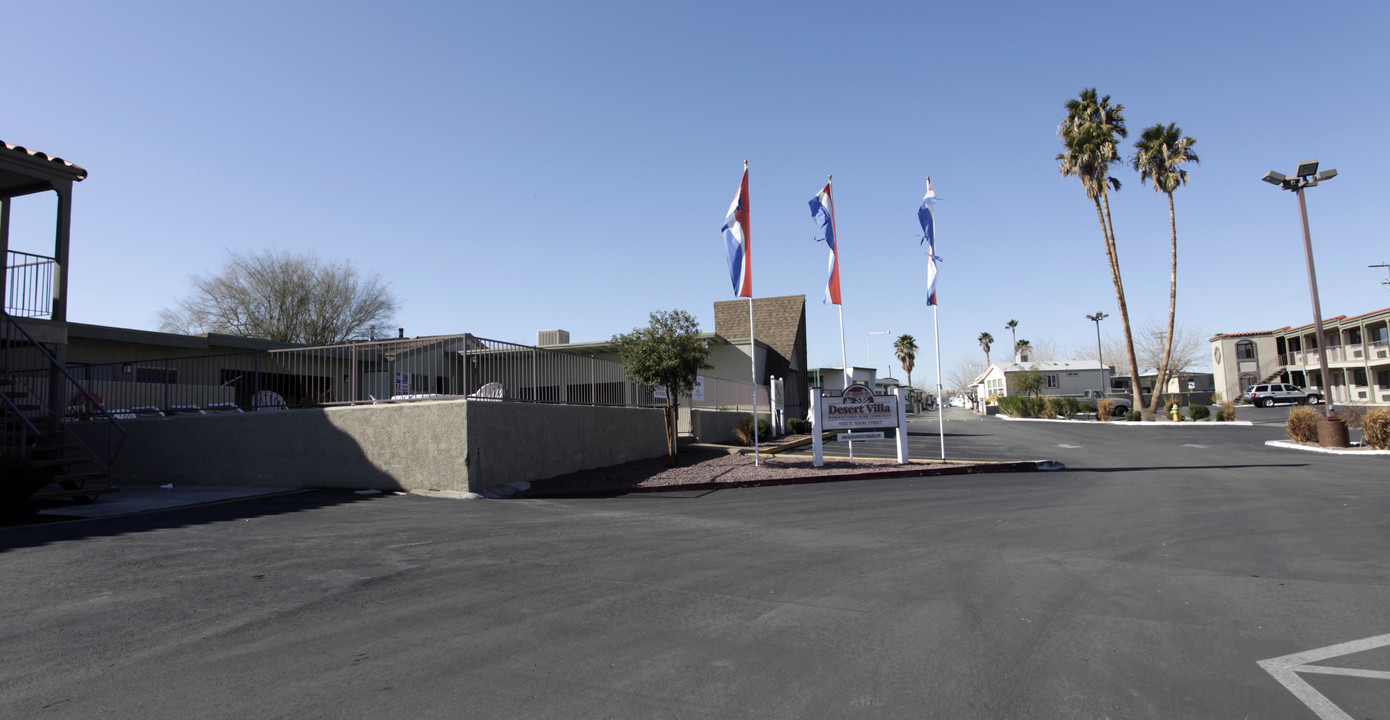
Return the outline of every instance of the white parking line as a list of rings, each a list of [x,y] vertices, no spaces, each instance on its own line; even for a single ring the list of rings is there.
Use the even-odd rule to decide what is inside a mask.
[[[1372,670],[1314,665],[1309,664],[1331,658],[1360,652],[1390,645],[1390,634],[1385,634],[1261,661],[1257,663],[1313,711],[1323,720],[1354,720],[1351,715],[1344,712],[1300,677],[1299,673],[1327,674],[1390,680],[1390,672]]]

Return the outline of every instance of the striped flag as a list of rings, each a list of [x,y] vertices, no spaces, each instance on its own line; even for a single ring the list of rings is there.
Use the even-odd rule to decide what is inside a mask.
[[[748,176],[747,164],[745,161],[745,170],[737,193],[730,207],[722,230],[726,246],[726,252],[732,285],[736,297],[745,297],[752,298],[751,283],[751,256]]]
[[[937,305],[936,289],[937,269],[937,263],[939,259],[934,252],[934,207],[938,201],[928,176],[927,181],[927,190],[918,212],[919,222],[924,232],[920,244],[925,243],[928,257],[928,269],[927,273],[928,291],[928,305]]]
[[[840,279],[838,261],[838,250],[831,185],[829,181],[824,188],[809,201],[810,211],[818,226],[816,241],[825,241],[829,249],[828,276],[824,304],[841,305]]]

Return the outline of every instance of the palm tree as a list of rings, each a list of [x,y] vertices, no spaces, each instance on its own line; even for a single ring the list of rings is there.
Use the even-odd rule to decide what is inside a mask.
[[[986,356],[986,369],[990,364],[990,350],[994,339],[990,333],[986,332],[982,332],[979,337],[978,341]]]
[[[915,365],[915,355],[918,347],[913,336],[905,334],[897,339],[893,345],[897,357],[908,376],[909,384],[908,382],[909,392],[912,392],[911,372]]]
[[[1016,319],[1010,319],[1004,326],[1011,331],[1011,338],[1016,348],[1017,345],[1016,329],[1019,323]]]
[[[1136,151],[1131,158],[1131,165],[1140,173],[1141,183],[1152,179],[1154,191],[1166,193],[1169,205],[1171,246],[1170,289],[1170,305],[1167,330],[1158,378],[1159,385],[1150,401],[1150,412],[1156,412],[1160,394],[1159,389],[1166,383],[1174,332],[1176,295],[1177,241],[1173,193],[1176,188],[1187,183],[1187,171],[1180,166],[1186,162],[1199,163],[1199,157],[1190,150],[1195,143],[1194,138],[1183,136],[1180,128],[1171,123],[1165,127],[1160,123],[1145,130],[1135,146]]]
[[[1015,357],[1020,357],[1023,352],[1032,350],[1031,342],[1026,339],[1015,342]]]
[[[1067,116],[1059,125],[1058,132],[1065,150],[1057,156],[1062,176],[1078,176],[1087,195],[1094,203],[1102,230],[1104,244],[1115,290],[1130,364],[1134,407],[1142,407],[1137,362],[1121,275],[1108,199],[1108,189],[1120,190],[1120,180],[1109,176],[1109,166],[1121,161],[1117,140],[1127,136],[1122,104],[1111,105],[1109,96],[1099,97],[1094,87],[1082,91],[1078,98],[1066,102]]]

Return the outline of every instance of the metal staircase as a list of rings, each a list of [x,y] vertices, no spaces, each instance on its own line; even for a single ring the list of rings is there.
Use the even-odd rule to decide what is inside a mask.
[[[110,468],[127,433],[90,392],[14,319],[5,313],[0,328],[0,454],[16,458],[37,470],[43,483],[29,498],[69,498],[79,503],[94,502],[101,494],[118,491],[109,481]],[[4,482],[19,482],[17,478],[6,478]]]

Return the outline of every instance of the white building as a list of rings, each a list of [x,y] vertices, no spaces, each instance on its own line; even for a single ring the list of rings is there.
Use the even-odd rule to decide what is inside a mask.
[[[1027,372],[1034,371],[1040,374],[1043,381],[1042,396],[1078,396],[1087,390],[1100,391],[1109,389],[1110,367],[1101,365],[1100,361],[1084,360],[1034,362],[1028,361],[1013,361],[990,364],[976,379],[972,386],[975,390],[978,401],[984,403],[991,397],[1002,397],[1016,394],[1015,385],[1019,376]]]

